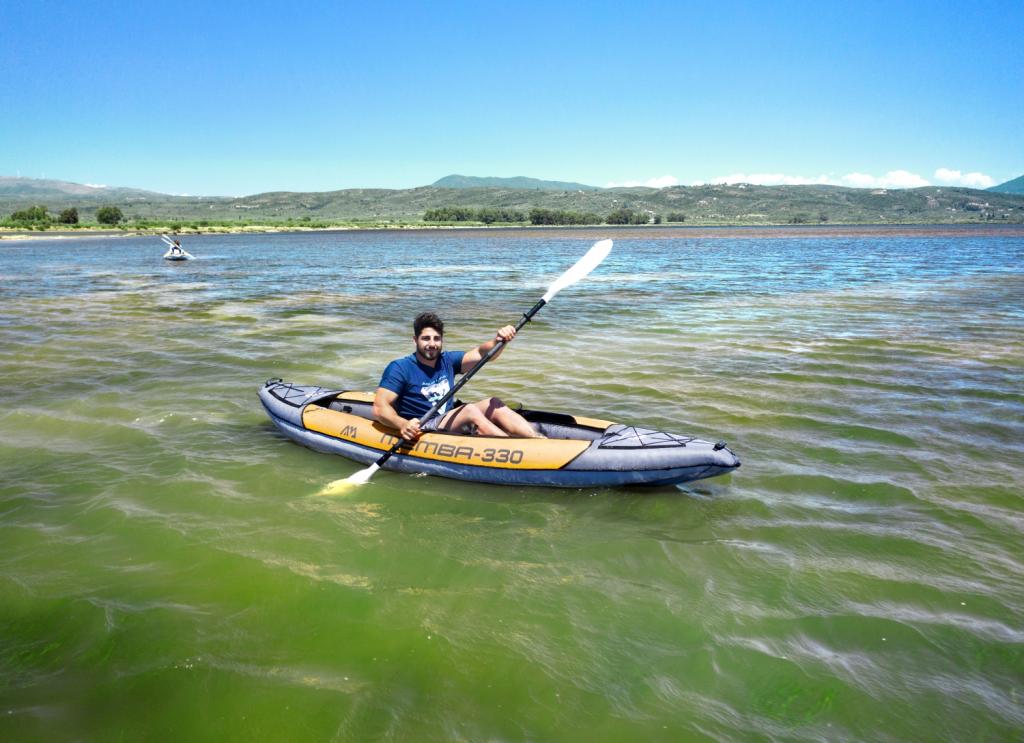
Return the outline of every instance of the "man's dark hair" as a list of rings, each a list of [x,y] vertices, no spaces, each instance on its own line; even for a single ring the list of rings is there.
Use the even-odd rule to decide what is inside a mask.
[[[415,338],[419,336],[423,329],[429,327],[435,329],[442,337],[444,334],[444,324],[438,315],[432,312],[424,312],[416,316],[413,326]]]

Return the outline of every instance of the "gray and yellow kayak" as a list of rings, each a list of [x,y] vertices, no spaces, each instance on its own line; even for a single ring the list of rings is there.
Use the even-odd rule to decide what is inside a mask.
[[[390,458],[383,468],[408,473],[422,473],[485,483],[573,488],[676,484],[725,474],[740,466],[740,461],[723,442],[714,443],[687,436],[579,416],[529,410],[519,411],[546,439],[485,437],[452,432],[429,432]],[[398,432],[373,421],[371,393],[292,384],[272,378],[259,389],[260,400],[275,425],[286,437],[317,451],[339,454],[366,466],[373,462],[398,441]]]

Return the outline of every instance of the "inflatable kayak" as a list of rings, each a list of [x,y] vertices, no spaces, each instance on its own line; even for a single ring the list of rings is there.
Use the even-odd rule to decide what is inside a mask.
[[[169,249],[163,256],[164,259],[170,261],[182,261],[194,259],[194,256],[184,250],[176,251]]]
[[[668,485],[722,475],[740,466],[740,461],[723,442],[713,443],[691,437],[585,417],[540,411],[518,410],[546,439],[485,437],[452,432],[429,432],[390,458],[383,468],[408,473],[421,473],[486,483],[576,488],[633,485]],[[296,385],[272,378],[259,389],[259,398],[274,424],[286,437],[317,451],[338,454],[368,466],[400,440],[396,431],[372,420],[373,393],[333,390],[316,386]]]

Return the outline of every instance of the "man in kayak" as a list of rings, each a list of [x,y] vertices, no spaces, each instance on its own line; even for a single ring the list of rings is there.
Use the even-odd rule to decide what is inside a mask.
[[[415,318],[413,327],[416,349],[413,354],[390,362],[385,369],[375,394],[373,413],[378,422],[399,430],[402,438],[412,442],[425,432],[474,429],[479,435],[494,436],[541,437],[523,417],[508,407],[499,399],[493,397],[451,409],[451,400],[432,418],[421,426],[420,419],[435,402],[443,398],[453,388],[455,375],[467,373],[499,342],[509,343],[516,335],[515,327],[508,325],[498,330],[494,338],[467,352],[443,351],[444,323],[435,313],[424,312]],[[492,359],[501,354],[503,347]]]

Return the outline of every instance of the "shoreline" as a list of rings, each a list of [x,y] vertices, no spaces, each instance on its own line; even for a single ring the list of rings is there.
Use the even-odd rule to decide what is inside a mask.
[[[1024,223],[959,222],[955,223],[861,223],[804,225],[782,224],[756,225],[687,225],[683,224],[574,226],[538,225],[393,225],[309,227],[295,226],[251,225],[235,227],[207,227],[174,232],[163,229],[130,229],[84,228],[73,230],[18,230],[0,227],[0,242],[30,242],[42,240],[96,239],[142,237],[159,237],[167,233],[181,238],[215,235],[240,235],[291,234],[313,232],[391,231],[398,232],[428,232],[447,231],[514,234],[525,237],[535,234],[570,233],[584,237],[607,237],[660,239],[684,237],[703,238],[859,237],[879,235],[949,236],[953,237],[964,234],[997,236],[1016,235],[1024,236]]]

